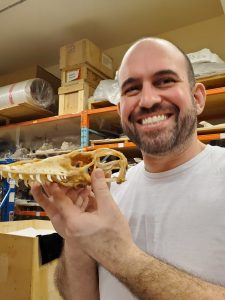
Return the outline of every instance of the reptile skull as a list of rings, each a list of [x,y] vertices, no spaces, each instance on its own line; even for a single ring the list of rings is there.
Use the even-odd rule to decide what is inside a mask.
[[[113,170],[118,170],[119,172],[117,177],[108,178],[107,181],[115,181],[118,183],[125,181],[125,176],[127,165],[127,160],[121,152],[106,148],[101,148],[96,150],[87,152],[82,152],[78,149],[67,154],[54,156],[44,159],[37,159],[20,161],[10,164],[4,165],[0,165],[0,174],[5,178],[13,178],[17,184],[19,179],[23,180],[26,185],[31,185],[31,183],[36,181],[42,184],[49,182],[56,182],[68,187],[83,187],[91,183],[90,175],[94,168],[101,168],[105,174],[109,173]],[[108,156],[117,157],[114,160],[107,162],[103,160]]]

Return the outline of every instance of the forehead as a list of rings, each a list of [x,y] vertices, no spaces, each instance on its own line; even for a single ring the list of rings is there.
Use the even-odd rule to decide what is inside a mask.
[[[187,77],[187,68],[184,56],[175,46],[169,43],[151,42],[144,42],[129,50],[125,56],[122,62],[119,73],[119,81],[122,86],[123,81],[128,79],[130,77],[139,77],[152,76],[156,73],[163,70],[171,70],[178,74],[182,78]]]

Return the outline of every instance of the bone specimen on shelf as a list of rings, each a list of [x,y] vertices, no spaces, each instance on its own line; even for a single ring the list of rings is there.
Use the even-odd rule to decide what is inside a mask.
[[[119,173],[110,178],[106,178],[108,182],[116,181],[118,183],[125,181],[125,177],[127,166],[127,160],[121,152],[111,149],[105,148],[101,148],[93,151],[83,152],[80,150],[75,150],[69,153],[55,156],[44,159],[38,159],[18,161],[11,164],[4,165],[0,165],[0,173],[2,177],[14,179],[17,185],[18,180],[23,180],[26,185],[31,185],[34,181],[44,184],[48,182],[56,182],[68,187],[83,187],[91,183],[91,178],[90,176],[94,168],[100,168],[107,174],[115,170]],[[111,158],[109,162],[107,158]]]

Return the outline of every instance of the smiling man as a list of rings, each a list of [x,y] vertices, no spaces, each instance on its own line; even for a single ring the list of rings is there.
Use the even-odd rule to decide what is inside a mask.
[[[110,192],[102,171],[97,169],[92,174],[92,189],[76,190],[67,189],[55,184],[44,186],[45,194],[37,184],[32,187],[33,196],[44,207],[57,231],[65,240],[64,250],[57,269],[57,285],[64,299],[120,300],[147,299],[174,300],[225,300],[225,200],[225,149],[217,147],[207,146],[198,141],[196,131],[197,115],[201,113],[205,104],[205,89],[201,83],[195,83],[192,67],[184,53],[168,41],[152,38],[146,38],[135,43],[124,56],[119,72],[119,81],[121,89],[121,99],[119,107],[123,129],[140,149],[143,155],[143,161],[128,170],[126,182],[121,185],[112,184]],[[88,203],[86,209],[82,203]]]
[[[119,75],[119,79],[121,86],[121,100],[120,107],[122,123],[124,130],[133,141],[137,144],[144,154],[163,156],[184,150],[188,144],[199,144],[196,139],[196,116],[202,112],[205,102],[205,90],[201,83],[195,83],[191,65],[182,52],[173,45],[166,41],[153,39],[147,39],[141,41],[133,46],[126,54],[121,65]]]

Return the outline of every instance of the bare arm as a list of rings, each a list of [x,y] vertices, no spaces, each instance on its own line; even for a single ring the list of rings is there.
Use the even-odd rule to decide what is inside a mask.
[[[223,287],[217,286],[201,280],[175,268],[148,255],[134,245],[129,249],[123,249],[125,255],[121,256],[116,256],[116,252],[113,260],[113,264],[109,264],[107,259],[103,259],[102,264],[130,290],[139,300],[148,300],[152,299],[157,300],[213,300],[225,300],[225,288]]]
[[[56,285],[59,291],[61,296],[66,300],[80,300],[91,299],[95,300],[99,299],[98,282],[98,278],[96,264],[92,259],[85,254],[73,247],[72,248],[65,242],[64,249],[59,261],[56,271],[55,277]]]
[[[73,209],[82,211],[87,208],[88,201],[81,200],[87,198],[87,191],[78,191],[66,189],[55,184],[45,186],[46,195],[38,184],[32,186],[32,192],[34,197],[47,212],[57,232],[65,239],[64,248],[56,269],[55,278],[55,282],[61,296],[66,300],[99,300],[98,281],[98,277],[96,265],[96,262],[81,249],[75,238],[68,237],[67,231],[70,229],[69,221],[74,219]]]

